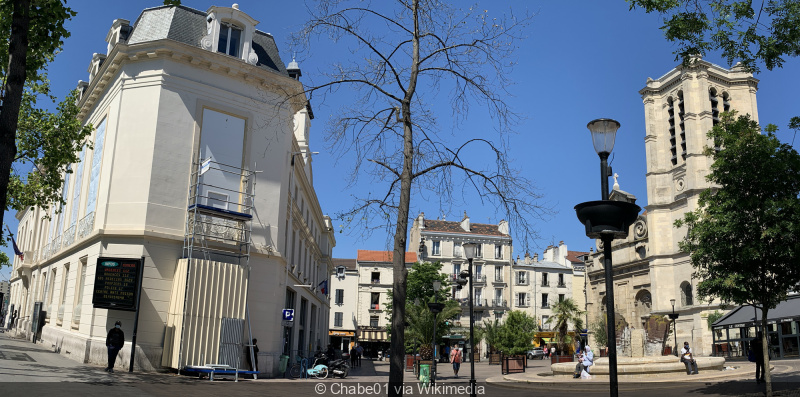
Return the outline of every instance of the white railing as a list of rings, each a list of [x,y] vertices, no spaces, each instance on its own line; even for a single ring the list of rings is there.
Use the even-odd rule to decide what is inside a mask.
[[[78,238],[82,238],[87,236],[93,231],[94,227],[94,221],[95,213],[94,211],[83,217],[80,221],[78,225]]]
[[[64,232],[63,239],[63,245],[65,248],[69,246],[75,241],[76,233],[76,226],[72,225]]]
[[[46,260],[49,258],[50,254],[50,245],[49,243],[42,247],[41,254],[41,260]]]
[[[50,256],[51,256],[60,251],[61,247],[61,235],[56,236],[51,242],[50,247]]]

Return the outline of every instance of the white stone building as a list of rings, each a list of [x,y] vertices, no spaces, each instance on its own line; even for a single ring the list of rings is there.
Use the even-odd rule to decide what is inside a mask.
[[[703,154],[705,148],[713,145],[706,136],[723,111],[734,110],[758,120],[756,97],[758,80],[739,66],[728,69],[698,59],[693,66],[678,66],[656,80],[648,78],[646,85],[640,92],[644,103],[646,130],[644,139],[647,163],[646,175],[648,202],[638,220],[632,225],[627,239],[612,242],[613,255],[615,307],[618,324],[617,336],[626,327],[646,330],[646,354],[660,354],[660,347],[667,335],[668,320],[664,317],[673,310],[670,300],[676,299],[675,311],[680,316],[677,321],[677,342],[689,341],[697,354],[711,354],[712,336],[706,321],[708,314],[720,308],[720,301],[700,302],[695,295],[697,280],[692,278],[693,270],[689,255],[679,251],[678,243],[685,237],[686,228],[674,228],[674,221],[697,208],[699,194],[710,186],[706,178],[713,160]],[[598,249],[588,267],[590,288],[589,295],[590,320],[597,319],[605,309],[605,282],[602,250],[598,240]],[[615,187],[612,195],[618,199],[636,199]],[[674,337],[670,336],[666,344],[673,345]],[[618,345],[624,346],[626,342],[618,339]]]
[[[359,272],[356,259],[343,259],[333,258],[333,272],[330,279],[330,286],[331,306],[329,323],[330,327],[329,332],[330,342],[336,350],[347,351],[356,340],[358,323],[357,318],[359,295]]]
[[[121,18],[114,21],[106,37],[108,51],[92,56],[88,82],[80,82],[80,121],[94,125],[93,147],[80,152],[81,160],[64,179],[65,206],[59,210],[35,208],[17,213],[19,243],[26,260],[15,259],[12,272],[11,302],[19,311],[17,334],[31,337],[34,302],[41,302],[46,313],[40,333],[41,342],[78,362],[106,363],[105,336],[116,320],[120,320],[127,340],[117,364],[125,368],[129,362],[134,312],[94,308],[92,301],[98,257],[145,258],[135,366],[144,370],[219,362],[223,337],[241,343],[252,334],[260,346],[259,369],[269,376],[277,374],[279,355],[307,351],[328,344],[329,297],[320,290],[331,273],[331,254],[335,241],[330,219],[324,215],[313,187],[312,161],[309,150],[311,110],[304,95],[297,64],[284,65],[272,36],[256,29],[259,22],[234,6],[199,11],[183,6],[162,6],[144,10],[134,24]],[[281,322],[284,308],[295,309],[294,322]],[[226,320],[244,322],[243,331],[223,327]]]
[[[531,257],[527,254],[522,260],[518,259],[512,266],[514,280],[511,291],[514,297],[513,309],[524,311],[535,318],[543,330],[547,331],[553,328],[546,322],[552,315],[552,304],[564,299],[573,299],[582,311],[584,306],[582,297],[583,293],[583,279],[581,275],[579,287],[575,287],[577,278],[575,274],[580,271],[575,261],[584,253],[575,251],[568,251],[566,245],[561,241],[558,246],[550,246],[546,248],[540,261],[538,253]],[[576,262],[582,264],[582,261]]]
[[[377,357],[377,352],[390,348],[387,330],[388,322],[385,310],[388,299],[388,293],[392,290],[393,280],[393,266],[392,262],[393,252],[387,251],[357,250],[357,259],[334,259],[334,267],[331,286],[333,295],[330,324],[330,334],[335,348],[344,351],[356,343],[364,347],[366,357]],[[409,269],[417,260],[417,254],[413,252],[405,252],[405,264]]]
[[[473,261],[474,296],[473,307],[476,325],[486,321],[502,320],[505,313],[513,308],[512,274],[513,248],[508,223],[503,220],[496,225],[472,223],[466,213],[461,222],[426,219],[423,212],[414,221],[410,232],[409,249],[419,252],[421,243],[424,245],[421,259],[428,262],[440,262],[443,266],[441,271],[450,275],[451,280],[455,280],[461,272],[468,269],[468,262],[463,253],[462,244],[466,242],[478,243],[477,257]],[[460,320],[456,322],[455,332],[463,336],[469,333],[465,331],[469,323],[468,297],[469,291],[466,286],[462,289],[453,288],[453,298],[460,301],[462,306],[462,314]],[[485,353],[487,346],[481,346],[481,354]]]

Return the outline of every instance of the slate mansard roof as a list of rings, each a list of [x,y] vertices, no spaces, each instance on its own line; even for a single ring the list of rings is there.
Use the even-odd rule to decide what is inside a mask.
[[[431,220],[425,219],[423,232],[442,232],[462,234],[470,234],[494,236],[508,236],[508,235],[500,232],[497,225],[476,223],[470,223],[470,231],[466,231],[461,227],[461,223],[453,221]]]
[[[164,39],[169,39],[196,47],[201,47],[201,40],[206,34],[206,12],[182,6],[163,6],[145,9],[135,22],[132,31],[129,36],[128,44],[133,44]],[[270,70],[288,76],[285,66],[279,55],[279,51],[271,34],[256,30],[253,36],[252,48],[258,56],[257,67]]]

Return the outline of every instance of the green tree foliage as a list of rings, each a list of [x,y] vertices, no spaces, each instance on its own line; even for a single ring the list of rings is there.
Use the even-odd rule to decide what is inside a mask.
[[[677,43],[676,58],[688,64],[693,56],[706,54],[711,51],[720,51],[730,64],[738,60],[748,69],[755,72],[759,70],[758,64],[762,61],[769,70],[783,65],[786,57],[795,57],[800,55],[800,3],[796,0],[627,0],[631,9],[642,8],[648,13],[656,12],[664,16],[662,29],[667,39]]]
[[[707,324],[709,328],[710,331],[712,328],[713,323],[722,318],[725,314],[719,311],[715,310],[714,312],[709,314],[707,318]]]
[[[435,294],[439,302],[447,302],[449,299],[450,283],[446,274],[440,273],[443,266],[439,261],[435,262],[417,262],[413,264],[408,274],[407,283],[407,307],[414,304],[415,300],[422,302],[426,302],[434,297],[433,282],[437,280],[441,282],[441,289]],[[385,304],[385,312],[390,323],[391,321],[394,296],[393,291],[389,290],[387,293],[387,300]]]
[[[55,203],[59,208],[65,204],[62,192],[64,173],[72,173],[70,165],[78,162],[84,139],[91,134],[93,128],[90,124],[83,127],[77,118],[80,109],[77,105],[77,91],[73,91],[57,105],[57,111],[53,113],[37,107],[37,99],[45,98],[55,101],[54,97],[46,94],[50,91],[47,80],[26,91],[23,97],[18,126],[16,143],[17,151],[10,177],[6,209],[22,210],[32,206],[46,207]]]
[[[570,329],[576,330],[578,334],[583,327],[584,322],[582,317],[584,313],[570,297],[556,302],[552,307],[552,315],[548,318],[547,323],[552,325],[557,334],[557,343],[559,347],[559,351],[564,352],[568,351],[568,346],[574,343],[573,339],[569,334]]]
[[[520,355],[524,354],[533,347],[532,341],[537,330],[536,320],[524,312],[515,310],[509,312],[507,317],[499,330],[497,339],[496,348],[507,355]]]
[[[453,301],[448,301],[443,311],[436,316],[431,312],[427,304],[429,302],[433,302],[433,298],[426,301],[421,301],[419,305],[414,304],[408,305],[406,310],[408,326],[405,329],[405,340],[408,345],[421,347],[419,350],[423,359],[429,359],[429,354],[423,354],[424,351],[431,351],[430,346],[433,340],[434,322],[434,316],[436,319],[436,341],[438,346],[444,342],[442,336],[449,334],[452,326],[452,319],[461,314],[461,309],[457,303]]]
[[[18,134],[20,118],[29,118],[27,111],[33,109],[31,95],[50,94],[42,89],[47,86],[44,68],[60,50],[63,44],[63,39],[71,35],[64,26],[65,21],[71,19],[76,13],[66,6],[64,1],[54,0],[0,0],[0,71],[3,83],[2,109],[0,113],[0,204],[0,219],[9,206],[24,205],[27,200],[19,197],[9,197],[10,185],[12,181],[12,165],[21,158],[17,153],[20,143]],[[35,202],[41,197],[53,196],[48,192],[37,192],[34,199],[29,201]],[[40,171],[57,174],[55,167]],[[40,161],[40,164],[50,163],[48,159]],[[23,137],[24,144],[32,141]],[[63,154],[56,157],[63,158],[70,155]],[[59,113],[68,113],[59,108]],[[51,186],[48,182],[40,186]]]
[[[489,353],[497,350],[500,339],[501,332],[502,326],[496,318],[493,322],[488,321],[484,321],[481,332],[483,337],[482,339],[485,339],[487,344],[489,348]],[[476,346],[479,341],[476,337]]]
[[[441,336],[448,334],[453,326],[453,319],[461,314],[461,308],[457,302],[449,298],[450,284],[446,274],[441,273],[442,266],[440,262],[418,262],[413,264],[408,274],[407,283],[408,299],[406,303],[406,322],[408,326],[405,330],[405,339],[404,344],[406,353],[412,353],[422,345],[430,345],[433,332],[433,316],[426,303],[436,301],[445,303],[445,309],[437,316],[437,342],[441,342]],[[393,294],[390,289],[384,306],[387,318],[391,323],[393,304]],[[433,282],[439,280],[442,286],[438,292],[433,291]],[[388,330],[391,334],[391,327],[387,326]]]
[[[737,117],[726,113],[708,135],[711,140],[722,147],[720,151],[706,147],[706,154],[715,160],[707,179],[716,186],[701,193],[697,210],[685,214],[684,218],[675,222],[676,227],[687,227],[687,236],[679,245],[683,252],[689,253],[698,283],[697,292],[700,297],[718,297],[723,301],[743,305],[754,305],[762,310],[762,329],[766,329],[768,312],[786,299],[789,292],[800,288],[800,267],[796,264],[800,249],[800,156],[790,145],[781,143],[774,135],[775,126],[768,126],[765,134],[761,134],[759,125],[747,116]],[[772,394],[766,339],[764,334],[766,380],[768,394]]]
[[[590,330],[593,334],[595,343],[599,346],[596,347],[604,347],[608,345],[607,320],[605,313],[601,313],[598,317],[590,326]]]

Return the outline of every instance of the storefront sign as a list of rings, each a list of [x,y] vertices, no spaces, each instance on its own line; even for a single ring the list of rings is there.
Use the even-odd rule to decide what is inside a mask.
[[[329,330],[329,336],[349,337],[354,337],[356,332],[352,331],[335,331],[331,330],[330,332]]]
[[[101,257],[97,262],[92,303],[95,308],[101,308],[118,310],[135,311],[136,307],[137,290],[142,263],[142,259],[107,258]]]

